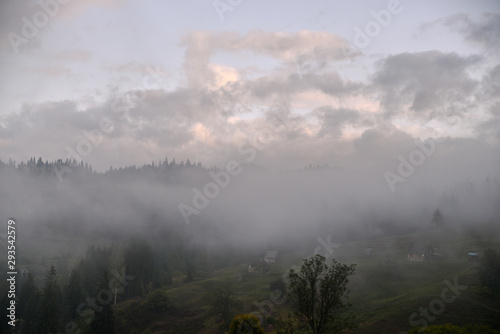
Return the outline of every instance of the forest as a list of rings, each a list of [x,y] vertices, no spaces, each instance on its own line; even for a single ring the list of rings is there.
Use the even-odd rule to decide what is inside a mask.
[[[351,292],[351,302],[334,312],[342,325],[333,332],[375,333],[381,325],[377,319],[383,315],[387,320],[383,324],[392,330],[410,331],[423,325],[429,328],[451,323],[461,330],[495,333],[500,328],[496,319],[500,277],[499,237],[488,232],[495,227],[494,212],[483,212],[483,221],[478,225],[452,215],[447,205],[407,218],[405,223],[397,222],[397,215],[366,219],[366,223],[348,224],[326,219],[321,214],[298,235],[288,232],[279,225],[247,233],[252,226],[224,221],[225,215],[220,213],[218,222],[210,208],[190,223],[186,223],[175,206],[185,197],[168,194],[171,189],[189,194],[189,188],[201,187],[211,180],[210,173],[221,171],[214,167],[208,168],[196,163],[163,160],[139,167],[111,168],[101,174],[82,162],[70,161],[45,162],[40,158],[24,162],[0,163],[0,177],[3,195],[2,212],[7,212],[18,205],[24,207],[25,216],[11,217],[16,222],[17,250],[16,313],[17,333],[119,333],[234,333],[245,329],[266,333],[328,333],[333,330],[307,324],[305,313],[297,312],[293,291],[298,282],[291,284],[289,277],[297,279],[303,258],[324,255],[325,265],[315,264],[325,274],[332,260],[356,266],[351,272],[346,271],[346,289],[339,292],[341,300]],[[437,317],[419,315],[416,305],[433,303],[443,279],[470,287]],[[447,196],[459,201],[472,191],[475,197],[498,194],[500,187],[497,179],[486,179],[478,184],[469,184]],[[293,182],[314,182],[316,173],[327,173],[333,178],[344,170],[327,166],[308,166],[302,170],[285,173],[284,177]],[[269,172],[251,165],[241,165],[254,179],[268,177]],[[478,315],[459,322],[453,314],[469,311],[471,299]],[[29,189],[33,196],[22,203],[14,203],[18,189]],[[229,186],[221,191],[233,192],[249,181],[235,177]],[[2,307],[9,308],[8,281],[2,282]],[[425,261],[410,261],[410,251],[421,248]],[[264,255],[271,250],[280,255],[278,261],[267,262]],[[166,194],[164,206],[149,201],[162,192]],[[2,332],[12,332],[8,317],[2,320]],[[70,169],[60,181],[57,170]],[[2,262],[2,271],[7,272],[7,262]],[[215,198],[212,205],[217,208],[219,198]],[[256,200],[258,210],[266,208]],[[328,208],[323,205],[324,215],[328,215]],[[2,253],[7,249],[2,238]],[[41,209],[31,212],[25,208]],[[102,192],[105,187],[114,191]]]

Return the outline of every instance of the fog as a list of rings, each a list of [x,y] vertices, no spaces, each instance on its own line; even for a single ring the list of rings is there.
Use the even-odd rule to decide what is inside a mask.
[[[358,268],[348,288],[353,290],[353,313],[360,315],[360,333],[399,332],[431,320],[413,321],[426,304],[439,323],[492,325],[496,330],[500,284],[500,36],[500,8],[497,1],[326,1],[272,1],[210,0],[197,2],[106,0],[44,0],[36,1],[0,1],[0,220],[1,269],[19,272],[0,285],[0,306],[17,305],[0,323],[0,332],[70,332],[70,319],[82,332],[92,332],[102,321],[116,332],[225,334],[234,315],[258,313],[265,333],[288,332],[305,317],[280,318],[298,306],[286,298],[288,270],[305,258],[318,254]],[[472,287],[459,296],[435,300],[445,281]],[[78,308],[82,301],[102,297],[104,285],[113,291],[113,301],[99,302],[105,311]],[[243,308],[217,315],[208,309],[228,310],[231,305],[217,305],[217,293],[225,294],[223,300]]]
[[[445,218],[447,226],[459,228],[464,226],[495,222],[500,216],[500,150],[477,140],[460,140],[444,138],[423,143],[434,150],[412,174],[397,181],[386,177],[387,172],[400,177],[397,170],[402,162],[397,157],[401,155],[409,163],[408,156],[419,147],[419,141],[404,143],[394,148],[386,147],[384,140],[358,143],[357,152],[338,162],[344,166],[308,166],[304,168],[272,171],[245,161],[244,156],[235,157],[237,173],[229,174],[225,168],[177,165],[165,167],[160,160],[155,166],[147,165],[137,169],[116,169],[112,172],[89,173],[67,164],[72,170],[59,180],[54,171],[57,165],[32,166],[31,169],[4,165],[0,173],[0,211],[4,221],[13,215],[22,227],[23,233],[42,238],[64,237],[75,238],[120,239],[132,235],[140,235],[153,239],[168,233],[182,235],[195,243],[216,246],[243,246],[279,244],[309,240],[328,232],[336,240],[361,240],[374,237],[429,229],[433,211],[439,209]]]

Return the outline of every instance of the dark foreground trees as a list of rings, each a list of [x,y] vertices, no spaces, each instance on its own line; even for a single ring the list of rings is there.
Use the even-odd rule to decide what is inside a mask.
[[[41,298],[38,307],[36,327],[36,333],[44,334],[47,333],[56,333],[58,329],[60,320],[60,297],[61,293],[57,283],[57,273],[53,265],[46,275],[44,287],[41,294]]]
[[[233,284],[232,282],[228,281],[222,284],[222,285],[211,288],[205,296],[205,300],[209,307],[209,313],[212,315],[216,315],[222,322],[222,326],[221,326],[224,330],[228,329],[233,318],[237,314],[240,309],[242,305],[241,301],[237,299]]]
[[[334,260],[330,265],[326,265],[326,258],[318,254],[316,256],[303,260],[303,264],[298,272],[292,269],[289,273],[290,284],[288,297],[293,306],[295,312],[299,318],[306,322],[314,334],[333,333],[340,333],[345,330],[353,328],[353,316],[345,313],[350,304],[346,299],[349,292],[346,286],[347,285],[349,276],[353,275],[355,271],[355,265],[349,265],[341,264]]]
[[[485,251],[483,256],[481,259],[479,269],[479,278],[482,286],[489,288],[494,294],[498,294],[500,291],[500,255],[493,249],[490,248]]]
[[[40,298],[40,293],[34,282],[34,278],[31,272],[28,275],[27,280],[23,283],[19,297],[18,309],[20,321],[21,333],[34,333],[36,326],[36,316],[39,302]]]
[[[112,307],[112,303],[113,297],[112,293],[108,290],[109,282],[109,275],[106,269],[102,276],[95,295],[95,298],[101,306],[96,311],[93,319],[89,326],[89,333],[96,334],[114,334],[114,317]]]

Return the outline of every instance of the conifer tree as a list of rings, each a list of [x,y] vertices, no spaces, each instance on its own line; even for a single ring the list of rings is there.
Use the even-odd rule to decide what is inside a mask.
[[[114,318],[113,314],[112,305],[113,296],[111,292],[108,288],[109,284],[109,275],[106,269],[103,274],[95,295],[95,298],[100,307],[102,307],[102,310],[96,311],[93,319],[89,326],[89,333],[96,334],[114,334]]]
[[[70,274],[68,285],[65,290],[63,303],[65,312],[64,317],[66,321],[78,318],[77,309],[78,305],[84,301],[85,296],[83,291],[82,284],[81,276],[78,270],[72,270]]]
[[[19,317],[21,320],[21,325],[20,325],[22,333],[35,333],[36,319],[34,315],[38,312],[37,311],[38,305],[40,301],[40,293],[34,282],[33,274],[29,273],[26,280],[22,285],[19,297],[18,306]]]
[[[57,273],[53,265],[50,267],[45,279],[45,284],[41,295],[41,299],[38,308],[36,326],[36,333],[44,334],[57,332],[59,325],[59,321],[60,307],[59,309],[60,291],[57,282]]]

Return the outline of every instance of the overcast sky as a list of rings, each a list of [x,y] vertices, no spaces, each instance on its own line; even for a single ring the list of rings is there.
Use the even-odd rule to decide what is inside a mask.
[[[447,138],[465,151],[500,152],[500,1],[262,1],[256,0],[136,1],[114,0],[32,1],[0,0],[0,159],[21,161],[37,155],[48,161],[75,156],[91,164],[97,170],[174,158],[178,161],[189,159],[208,165],[224,166],[229,159],[245,160],[249,144],[260,148],[253,162],[268,168],[301,168],[310,163],[350,168],[375,164],[395,165],[399,154],[408,154],[419,140]],[[499,167],[489,160],[490,168]]]

